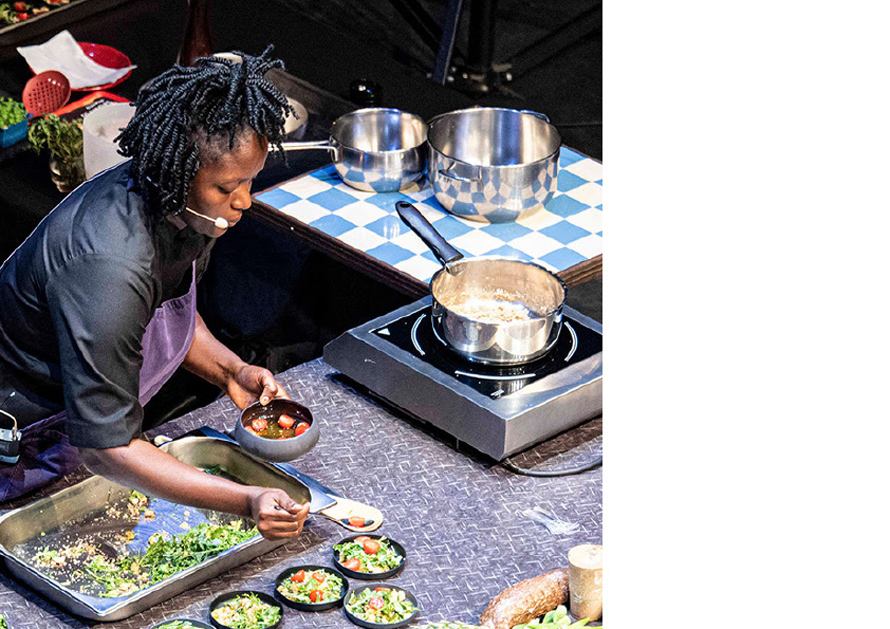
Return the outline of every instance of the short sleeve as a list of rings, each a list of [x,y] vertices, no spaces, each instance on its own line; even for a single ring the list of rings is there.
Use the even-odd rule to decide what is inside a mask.
[[[52,276],[47,284],[47,299],[57,338],[67,419],[66,426],[71,444],[78,447],[107,448],[127,445],[142,432],[143,409],[139,402],[139,376],[142,364],[141,344],[143,335],[152,314],[151,299],[152,289],[148,273],[131,261],[103,255],[89,254],[75,259]]]

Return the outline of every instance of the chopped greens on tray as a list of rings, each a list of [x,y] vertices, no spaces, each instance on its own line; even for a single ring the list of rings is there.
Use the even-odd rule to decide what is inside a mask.
[[[370,588],[370,587],[351,594],[346,605],[347,610],[359,619],[380,624],[389,624],[399,622],[408,618],[417,609],[407,598],[403,591],[382,587]]]
[[[335,601],[340,598],[343,583],[341,579],[334,575],[320,570],[307,572],[301,569],[282,581],[277,588],[278,592],[291,601],[302,603],[320,604]]]
[[[256,527],[245,530],[241,519],[224,524],[202,522],[190,528],[183,522],[186,532],[179,534],[159,532],[149,536],[144,552],[132,553],[124,550],[126,544],[134,540],[134,531],[128,530],[118,539],[80,539],[60,545],[39,548],[31,557],[33,564],[68,585],[67,579],[73,579],[83,585],[79,588],[85,593],[102,597],[115,597],[126,596],[163,580],[181,571],[196,565],[258,535]],[[126,521],[147,522],[157,519],[151,499],[137,491],[133,491],[123,504],[107,505],[105,512],[107,517],[122,518]]]
[[[225,601],[210,613],[214,620],[233,629],[261,629],[273,625],[281,619],[281,613],[279,609],[265,602],[255,594],[244,594]]]
[[[347,569],[358,572],[373,573],[383,573],[398,567],[404,558],[392,548],[387,538],[373,539],[368,536],[360,536],[351,541],[335,545],[334,550],[338,552],[338,562]]]

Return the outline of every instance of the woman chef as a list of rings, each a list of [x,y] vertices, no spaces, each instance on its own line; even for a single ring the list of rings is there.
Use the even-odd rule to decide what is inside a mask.
[[[183,464],[139,437],[143,431],[143,407],[180,365],[224,389],[238,407],[287,395],[268,370],[247,364],[213,337],[195,309],[195,285],[206,266],[213,240],[234,227],[251,204],[250,185],[264,165],[269,143],[280,148],[287,99],[264,78],[267,71],[284,63],[268,57],[271,47],[258,58],[242,54],[242,64],[218,58],[200,59],[195,67],[173,67],[140,93],[133,118],[120,137],[120,152],[132,158],[84,183],[54,209],[0,269],[0,457],[0,503],[41,486],[84,463],[92,472],[156,497],[253,518],[266,538],[295,537],[301,530],[310,505],[299,506],[279,489],[239,485]]]

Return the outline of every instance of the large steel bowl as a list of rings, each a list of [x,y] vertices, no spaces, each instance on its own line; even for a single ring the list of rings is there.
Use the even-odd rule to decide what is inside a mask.
[[[561,139],[555,127],[542,114],[505,108],[473,108],[446,113],[434,118],[429,123],[428,142],[430,147],[428,177],[437,200],[447,212],[467,219],[488,222],[505,222],[518,220],[534,214],[553,198],[557,185],[558,161]]]

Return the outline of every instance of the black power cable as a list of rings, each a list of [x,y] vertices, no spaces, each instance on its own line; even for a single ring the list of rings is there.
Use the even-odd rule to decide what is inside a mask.
[[[500,463],[506,469],[517,474],[534,477],[559,477],[580,474],[594,469],[602,465],[603,459],[602,454],[590,462],[578,467],[559,470],[548,470],[542,471],[526,469],[516,465],[509,456]]]

